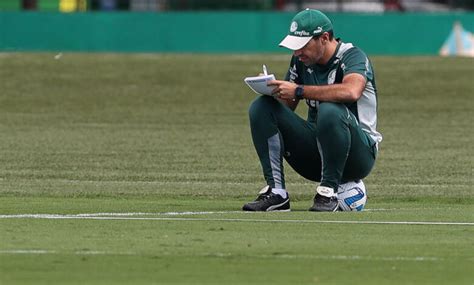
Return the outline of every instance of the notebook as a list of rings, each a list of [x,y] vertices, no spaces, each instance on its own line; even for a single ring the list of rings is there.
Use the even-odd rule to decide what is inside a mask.
[[[249,86],[251,90],[258,94],[264,95],[268,95],[272,96],[271,92],[276,87],[274,86],[267,86],[267,82],[272,80],[276,80],[274,74],[270,74],[268,75],[264,75],[251,77],[247,77],[244,79],[245,83]]]

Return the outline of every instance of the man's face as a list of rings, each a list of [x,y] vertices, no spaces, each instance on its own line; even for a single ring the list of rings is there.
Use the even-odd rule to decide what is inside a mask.
[[[303,48],[294,51],[294,55],[298,57],[301,62],[306,66],[313,65],[317,63],[321,64],[325,62],[323,62],[323,57],[325,50],[326,45],[324,44],[328,41],[325,41],[325,36],[321,36],[316,38],[312,38]]]

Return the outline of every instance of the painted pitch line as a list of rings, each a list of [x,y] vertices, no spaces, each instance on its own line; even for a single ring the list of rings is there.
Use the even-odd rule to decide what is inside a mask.
[[[120,213],[90,213],[71,215],[74,216],[141,216],[145,215],[148,216],[152,215],[155,216],[160,215],[169,216],[192,215],[196,215],[219,214],[225,214],[246,213],[242,211],[186,211],[184,212],[159,212],[153,213],[149,212],[145,213],[140,212]]]
[[[367,221],[321,220],[291,220],[283,219],[279,220],[273,219],[253,219],[231,218],[184,218],[162,217],[148,217],[114,216],[89,216],[65,215],[31,214],[33,215],[0,215],[0,219],[7,219],[11,218],[22,219],[26,219],[30,218],[37,219],[73,219],[96,220],[133,220],[166,221],[207,221],[230,222],[248,222],[271,223],[313,223],[336,224],[359,224],[382,225],[440,225],[463,226],[474,226],[474,222],[439,222],[417,221]]]
[[[200,181],[199,180],[177,181],[148,180],[138,180],[134,181],[124,180],[91,180],[69,179],[28,179],[24,181],[51,181],[65,183],[71,183],[78,184],[82,183],[93,184],[121,184],[162,185],[221,185],[251,185],[255,186],[254,182],[237,181],[231,182]],[[393,183],[391,184],[370,184],[370,187],[378,187],[386,186],[395,187],[436,187],[442,188],[455,187],[471,187],[466,184],[413,184]],[[290,186],[315,186],[318,184],[315,182],[295,182],[287,184]],[[8,181],[5,179],[0,177],[0,181]],[[244,175],[247,176],[253,177],[253,175]]]
[[[286,259],[307,259],[330,260],[355,260],[388,261],[413,261],[417,262],[428,261],[434,262],[435,261],[442,261],[443,258],[436,257],[416,256],[412,257],[406,256],[366,256],[354,255],[350,256],[342,255],[303,255],[281,254],[275,255],[262,255],[254,256],[255,258]],[[85,255],[133,255],[137,256],[145,254],[137,252],[118,252],[97,250],[85,251],[62,252],[54,250],[22,249],[7,249],[5,250],[0,250],[0,254],[24,255],[27,254],[35,255],[52,254],[62,254]],[[196,254],[197,256],[225,258],[230,257],[236,257],[241,256],[230,253],[215,252],[211,253]],[[168,256],[171,254],[159,254],[164,256]]]
[[[13,218],[46,218],[63,217],[95,217],[104,216],[108,217],[110,216],[114,217],[131,216],[172,216],[195,215],[201,215],[224,214],[254,214],[256,213],[241,211],[185,211],[183,212],[107,212],[91,213],[69,214],[20,214],[0,215],[0,219]],[[394,208],[390,209],[384,208],[374,208],[372,209],[364,209],[363,212],[391,211],[410,210],[419,210],[423,208]]]
[[[312,259],[335,260],[359,260],[382,261],[441,261],[443,258],[434,257],[430,257],[418,256],[414,257],[396,256],[379,256],[381,257],[373,256],[357,256],[359,255],[351,256],[346,256],[342,255],[330,256],[318,255],[314,256],[310,255],[274,255],[270,256],[266,256],[264,257],[273,258],[296,259]]]
[[[49,218],[51,219],[64,217],[65,218],[76,218],[87,217],[118,217],[141,216],[171,216],[194,215],[222,214],[248,213],[250,212],[234,211],[188,211],[184,212],[158,212],[154,213],[148,212],[140,212],[118,213],[92,213],[70,214],[20,214],[0,215],[0,219],[15,218]]]
[[[37,250],[19,249],[14,249],[12,250],[0,250],[0,254],[52,254],[56,253],[56,251],[48,250]]]
[[[84,183],[107,184],[140,184],[163,185],[193,185],[195,184],[204,185],[255,185],[255,182],[245,182],[241,181],[229,182],[198,181],[135,181],[113,180],[104,180],[100,181],[92,180],[65,180],[59,179],[55,181],[59,181],[69,183]],[[437,187],[441,188],[456,187],[469,187],[469,185],[463,184],[447,184],[445,185],[439,184],[377,184],[371,184],[370,187],[380,187],[384,186],[397,187]],[[301,182],[302,183],[296,182],[288,185],[292,186],[315,186],[317,183]],[[44,181],[44,179],[36,179],[39,180]]]

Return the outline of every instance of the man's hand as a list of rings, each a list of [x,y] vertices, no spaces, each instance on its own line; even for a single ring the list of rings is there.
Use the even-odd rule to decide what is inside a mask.
[[[295,91],[298,85],[294,83],[286,81],[276,80],[271,80],[273,81],[269,81],[267,85],[270,86],[275,86],[275,87],[272,92],[272,95],[281,99],[287,100],[291,99],[294,100],[295,98]]]

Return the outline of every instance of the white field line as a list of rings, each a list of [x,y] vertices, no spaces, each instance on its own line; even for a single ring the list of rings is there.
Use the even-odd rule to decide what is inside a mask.
[[[24,249],[12,249],[10,250],[0,250],[0,254],[52,254],[56,253],[56,251],[48,250],[40,250],[32,249],[34,250]]]
[[[139,216],[168,216],[201,215],[224,214],[254,214],[256,213],[241,211],[186,211],[182,212],[122,212],[116,213],[109,212],[91,213],[69,214],[18,214],[0,215],[0,219],[15,218],[44,218],[77,217],[98,217],[102,216],[106,217]],[[368,209],[364,209],[363,212],[394,211],[406,211],[423,210],[423,208],[370,208]]]
[[[20,214],[0,215],[0,219],[15,218],[40,218],[49,219],[74,218],[78,218],[85,217],[83,218],[92,217],[119,217],[142,216],[171,216],[194,215],[222,214],[247,213],[249,212],[237,211],[198,211],[194,212],[190,211],[183,212],[158,212],[154,213],[146,212],[140,212],[118,213],[91,213],[69,214]]]
[[[256,186],[255,182],[244,182],[240,181],[232,182],[226,182],[204,181],[134,181],[112,180],[94,181],[96,180],[55,180],[68,183],[86,183],[109,184],[143,184],[166,185],[191,185],[195,184],[202,185],[249,185]],[[397,187],[460,187],[469,187],[469,185],[461,184],[382,184],[370,184],[370,187],[380,187],[384,186]],[[287,185],[294,186],[315,186],[318,184],[315,182],[296,182],[294,183],[290,183]],[[45,181],[45,180],[38,179],[38,180]]]
[[[436,207],[428,207],[426,208],[365,208],[361,211],[364,212],[379,212],[398,211],[396,212],[403,211],[413,211],[428,210],[426,209],[433,210],[446,210],[446,208]]]
[[[418,256],[414,257],[398,256],[360,256],[356,255],[352,256],[338,255],[331,255],[327,256],[321,255],[300,255],[283,254],[279,255],[263,255],[264,258],[271,258],[294,259],[311,259],[334,260],[359,260],[392,261],[439,261],[443,258],[434,257],[430,257]]]
[[[144,216],[168,216],[201,215],[224,214],[233,214],[237,213],[244,214],[252,214],[252,212],[236,211],[185,211],[183,212],[129,212],[113,213],[109,212],[91,213],[69,214],[18,214],[0,215],[0,219],[15,218],[57,218],[66,217],[64,218],[73,217],[111,217]],[[364,212],[388,211],[413,210],[422,210],[417,208],[394,208],[390,209],[382,208],[375,208],[371,209],[363,209]]]
[[[149,213],[151,212],[144,213],[140,212],[120,213],[95,213],[77,214],[72,216],[76,216],[114,216],[148,216],[152,215],[155,216],[160,215],[169,216],[192,215],[197,215],[220,214],[224,214],[245,213],[242,211],[186,211],[184,212],[163,212]]]
[[[93,184],[126,184],[131,185],[135,184],[148,185],[220,185],[245,185],[258,186],[253,182],[245,182],[241,181],[229,182],[203,181],[195,181],[191,180],[185,181],[163,181],[155,180],[147,181],[139,180],[135,181],[119,180],[99,180],[55,179],[28,179],[24,181],[30,181],[34,182],[39,181],[52,181],[64,183],[69,183],[78,184],[82,183]],[[370,187],[376,187],[374,188],[385,187],[410,187],[408,188],[424,187],[422,188],[431,187],[445,188],[454,187],[470,187],[469,185],[463,184],[410,184],[394,183],[392,184],[370,184]],[[295,182],[293,183],[286,183],[290,186],[315,186],[318,184],[315,182]],[[0,177],[0,181],[8,181],[5,179]]]
[[[248,222],[271,223],[313,223],[336,224],[348,224],[395,225],[440,225],[463,226],[474,226],[474,222],[452,222],[430,221],[365,221],[331,220],[311,220],[265,219],[226,218],[186,218],[164,217],[134,217],[134,215],[147,214],[145,215],[154,214],[148,213],[97,213],[100,215],[82,214],[72,215],[50,214],[24,214],[0,215],[0,219],[56,219],[111,220],[138,220],[161,221],[208,221],[231,222]],[[235,211],[236,212],[176,212],[160,213],[166,215],[188,215],[211,214],[238,213],[243,213]],[[158,213],[154,215],[161,215]]]
[[[380,261],[414,261],[418,262],[423,261],[442,261],[444,258],[434,257],[416,256],[412,257],[406,256],[366,256],[354,255],[350,256],[342,255],[303,255],[281,254],[276,254],[274,255],[256,255],[255,258],[286,259],[306,259],[329,260],[357,260]],[[23,249],[7,249],[5,250],[0,250],[0,254],[22,255],[25,254],[35,255],[42,254],[62,254],[85,255],[132,255],[136,256],[143,255],[147,255],[137,252],[118,252],[97,250],[91,251],[75,251],[71,253],[66,251],[62,252],[54,250]],[[194,255],[200,257],[217,257],[221,258],[236,257],[243,256],[230,253],[213,252],[215,253],[206,253]],[[165,256],[169,256],[172,254],[158,254]],[[249,257],[246,254],[245,257]]]

